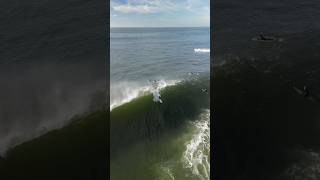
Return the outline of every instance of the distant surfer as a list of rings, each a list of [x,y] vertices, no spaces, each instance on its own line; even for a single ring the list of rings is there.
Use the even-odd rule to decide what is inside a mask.
[[[261,41],[262,40],[267,40],[267,38],[266,38],[261,34],[259,36]]]
[[[308,97],[310,95],[309,91],[305,85],[303,88],[303,95],[304,97]]]
[[[258,36],[253,38],[252,40],[257,41],[263,41],[268,42],[277,40],[276,39],[276,38],[268,36],[267,36],[260,34]]]
[[[316,100],[314,98],[316,97],[312,96],[311,96],[309,91],[307,87],[305,86],[304,85],[303,89],[298,89],[297,87],[293,87],[293,88],[297,93],[306,98],[310,100]]]
[[[201,89],[203,93],[208,93],[208,90],[205,88],[203,88]]]

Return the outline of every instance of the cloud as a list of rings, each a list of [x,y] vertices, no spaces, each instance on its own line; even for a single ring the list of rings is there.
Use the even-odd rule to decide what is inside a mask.
[[[111,0],[110,5],[111,9],[111,15],[116,13],[118,17],[112,15],[111,22],[111,26],[117,27],[138,26],[142,26],[147,27],[152,26],[162,26],[166,27],[170,26],[208,26],[210,19],[210,7],[209,9],[210,0]]]
[[[166,0],[138,0],[118,1],[114,0],[112,1],[111,2],[111,9],[116,12],[125,13],[129,13],[146,14],[162,12],[175,11],[181,9],[179,2],[179,1],[173,3],[172,1]],[[185,0],[181,1],[182,2]]]
[[[127,5],[122,5],[114,6],[113,9],[114,10],[118,12],[125,13],[140,13],[144,14],[149,13],[154,13],[159,11],[159,8],[150,6],[148,5],[135,5],[125,4]]]

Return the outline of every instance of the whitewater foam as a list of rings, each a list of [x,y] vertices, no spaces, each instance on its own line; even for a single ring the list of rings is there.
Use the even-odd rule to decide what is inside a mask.
[[[141,85],[138,83],[128,82],[124,82],[115,84],[111,83],[110,92],[110,111],[115,108],[123,104],[127,103],[136,98],[150,93],[151,93],[158,96],[155,97],[160,97],[160,95],[159,90],[160,90],[168,86],[170,86],[174,85],[179,82],[181,82],[178,80],[161,80],[157,81],[157,86],[156,90],[152,84]]]
[[[313,180],[318,180],[320,177],[320,156],[319,152],[317,152],[311,149],[308,149],[304,150],[297,150],[296,153],[297,156],[300,157],[300,160],[294,163],[286,170],[286,174],[291,178],[289,179],[300,180],[308,179]]]
[[[186,143],[186,149],[183,155],[183,160],[185,168],[190,168],[193,174],[201,179],[205,180],[210,179],[210,159],[209,155],[210,149],[210,111],[207,109],[202,113],[197,121],[191,123],[195,126],[196,130],[196,133],[195,133],[190,141]]]
[[[158,89],[156,89],[152,92],[153,96],[153,101],[156,102],[162,103],[161,97],[160,93]]]
[[[194,51],[196,53],[210,53],[210,49],[206,48],[195,48]]]

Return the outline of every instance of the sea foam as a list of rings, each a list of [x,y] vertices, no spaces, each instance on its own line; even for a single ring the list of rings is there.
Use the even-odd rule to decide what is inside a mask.
[[[210,156],[209,158],[210,151],[210,111],[207,109],[202,113],[197,121],[193,122],[192,122],[196,129],[196,133],[195,133],[190,141],[186,143],[186,149],[183,155],[183,161],[185,165],[185,168],[187,168],[191,170],[193,174],[201,179],[205,180],[210,179]]]
[[[297,160],[290,165],[287,169],[285,173],[290,179],[299,180],[303,180],[307,179],[312,180],[318,180],[320,177],[320,153],[312,149],[305,149],[303,150],[296,150],[295,152],[295,156],[300,158]]]
[[[195,48],[194,51],[196,53],[210,53],[210,49],[206,48]]]

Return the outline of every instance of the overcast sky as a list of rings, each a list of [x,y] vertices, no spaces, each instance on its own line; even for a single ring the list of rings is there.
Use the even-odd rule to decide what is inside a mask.
[[[111,0],[110,5],[111,10],[110,11],[111,27],[204,27],[202,26],[209,27],[210,17],[210,0]]]

